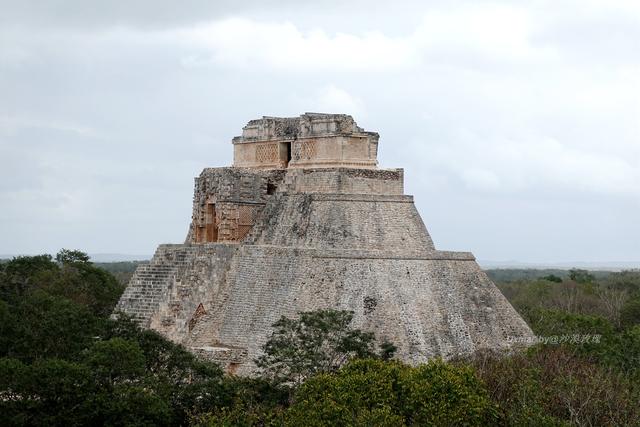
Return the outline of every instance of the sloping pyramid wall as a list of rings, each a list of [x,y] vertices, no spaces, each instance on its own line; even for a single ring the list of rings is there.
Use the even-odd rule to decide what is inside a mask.
[[[420,363],[437,356],[448,358],[484,349],[509,351],[515,338],[532,338],[532,332],[478,265],[471,253],[437,251],[409,195],[402,195],[402,171],[328,169],[324,170],[290,170],[278,177],[278,191],[259,195],[263,206],[251,232],[240,242],[194,243],[188,238],[184,245],[162,245],[149,265],[139,266],[117,309],[136,315],[144,326],[156,329],[171,339],[241,375],[250,375],[255,369],[253,362],[271,333],[271,325],[283,315],[294,316],[297,312],[322,308],[346,309],[355,312],[353,326],[374,332],[379,340],[389,340],[398,347],[397,357],[411,363]],[[224,184],[226,176],[246,175],[248,182],[274,177],[262,171],[221,168],[205,170],[200,178]],[[204,191],[196,182],[196,192]],[[195,201],[206,197],[196,194]]]

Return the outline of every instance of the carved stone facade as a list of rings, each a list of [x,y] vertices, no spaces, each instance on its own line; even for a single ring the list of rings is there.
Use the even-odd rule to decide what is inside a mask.
[[[285,118],[267,117],[249,122],[243,129],[243,135],[233,139],[234,149],[234,167],[267,169],[298,168],[332,168],[339,167],[376,168],[378,134],[374,132],[367,132],[358,127],[351,116],[339,114],[306,113],[296,118]]]
[[[284,177],[285,171],[280,170],[260,171],[250,174],[245,173],[239,169],[227,168],[208,168],[203,171],[200,176],[196,178],[192,220],[189,234],[186,243],[237,242],[245,238],[255,223],[266,203],[268,196],[273,193]]]
[[[397,345],[399,358],[410,363],[420,363],[437,356],[447,358],[484,349],[510,351],[515,343],[532,339],[532,332],[476,263],[472,253],[437,250],[413,203],[413,197],[404,194],[402,169],[376,169],[377,134],[361,131],[350,116],[308,114],[295,118],[265,118],[249,122],[240,138],[234,139],[236,154],[234,167],[205,169],[195,180],[192,222],[184,245],[161,245],[151,261],[136,270],[116,309],[134,315],[143,326],[152,328],[197,354],[221,363],[228,371],[247,376],[255,371],[254,361],[272,332],[271,326],[281,315],[295,316],[296,312],[324,308],[353,310],[355,326],[374,333],[379,340],[389,340]],[[281,155],[291,141],[291,160]],[[327,156],[338,146],[343,154]],[[354,167],[365,160],[366,167]]]

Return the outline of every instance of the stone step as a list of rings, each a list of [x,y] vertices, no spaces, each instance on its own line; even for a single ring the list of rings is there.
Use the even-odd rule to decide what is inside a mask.
[[[121,307],[126,307],[126,312],[130,313],[142,324],[148,321],[156,311],[170,285],[191,263],[194,254],[201,250],[199,246],[164,247],[160,246],[149,263],[139,265],[132,277],[128,286],[123,294]]]
[[[160,269],[148,269],[146,270],[142,270],[137,274],[171,274],[175,269],[168,270]]]
[[[138,276],[161,276],[166,277],[171,275],[175,273],[175,271],[168,272],[160,271],[149,271],[147,272],[140,272],[135,274]]]
[[[148,300],[146,301],[158,300],[159,298],[152,297],[150,294],[138,293],[131,293],[133,294],[126,295],[123,297],[132,301],[139,301]]]
[[[163,286],[166,282],[167,281],[160,281],[140,280],[132,280],[131,283],[137,285],[136,287],[149,288],[154,288]]]

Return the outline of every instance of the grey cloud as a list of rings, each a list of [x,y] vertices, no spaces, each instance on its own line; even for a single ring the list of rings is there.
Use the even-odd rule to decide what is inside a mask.
[[[635,14],[613,5],[609,8],[603,7],[577,9],[575,14],[565,14],[550,19],[533,38],[533,42],[545,45],[553,44],[562,50],[562,54],[569,60],[577,61],[581,66],[591,67],[609,63],[632,64],[637,64],[640,59],[640,13]]]
[[[93,30],[115,26],[129,26],[145,28],[173,27],[216,18],[228,13],[241,9],[239,2],[228,0],[189,0],[178,2],[167,0],[133,0],[93,1],[71,0],[23,0],[19,1],[3,0],[0,4],[1,13],[0,20],[4,25],[35,27],[68,27],[89,30]]]

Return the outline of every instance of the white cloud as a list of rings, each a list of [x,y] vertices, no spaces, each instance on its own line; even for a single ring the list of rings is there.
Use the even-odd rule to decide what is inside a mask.
[[[186,57],[182,62],[187,66],[198,66],[215,64],[238,68],[259,70],[263,68],[287,71],[363,71],[367,72],[396,70],[419,66],[426,62],[450,62],[469,61],[464,55],[478,56],[490,61],[525,62],[556,59],[552,48],[533,46],[530,40],[533,29],[530,17],[526,10],[507,6],[494,6],[490,8],[469,7],[437,10],[427,12],[421,24],[400,36],[393,37],[380,32],[347,33],[341,32],[330,34],[321,29],[303,31],[291,22],[261,22],[248,19],[234,18],[213,22],[195,29],[176,32],[177,36],[185,42],[206,49],[209,53],[198,52]]]
[[[500,178],[497,176],[495,172],[491,170],[473,167],[456,171],[460,174],[460,177],[467,187],[475,190],[486,191],[492,191],[499,190],[501,186]]]
[[[192,66],[213,63],[242,68],[252,68],[258,71],[263,67],[281,70],[323,70],[372,71],[393,69],[406,66],[415,61],[415,50],[403,39],[390,38],[379,32],[371,32],[361,35],[338,33],[332,36],[320,29],[303,32],[290,22],[278,23],[265,23],[246,19],[234,18],[216,22],[193,30],[177,32],[185,42],[198,44],[211,51],[210,57],[198,54],[187,57],[184,62],[186,66]]]
[[[640,197],[640,166],[637,159],[629,159],[610,154],[596,153],[566,145],[552,138],[532,136],[520,141],[491,141],[468,135],[466,137],[433,147],[429,163],[433,168],[444,169],[452,176],[457,178],[468,188],[475,191],[492,192],[523,193],[541,191],[547,194],[578,192],[584,194],[617,195]]]
[[[17,46],[7,46],[0,49],[0,66],[8,67],[13,68],[19,68],[27,64],[31,60],[33,59],[32,55],[27,51]]]
[[[65,132],[73,133],[88,137],[97,137],[98,135],[95,129],[85,126],[72,123],[68,123],[54,120],[41,120],[30,118],[10,116],[0,116],[0,133],[11,134],[26,128],[33,128]]]
[[[320,112],[338,112],[348,114],[358,118],[362,118],[366,117],[364,103],[358,98],[352,95],[346,91],[333,85],[328,85],[319,90],[315,101],[313,105],[313,110]]]
[[[494,5],[489,7],[469,6],[457,9],[437,10],[426,14],[421,25],[416,29],[410,40],[416,47],[431,56],[438,54],[441,59],[454,57],[459,61],[464,54],[468,60],[477,57],[481,57],[488,61],[505,62],[527,62],[552,60],[557,59],[553,48],[534,45],[531,40],[536,29],[530,12],[525,9],[502,5]]]

